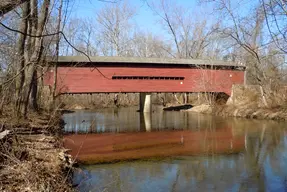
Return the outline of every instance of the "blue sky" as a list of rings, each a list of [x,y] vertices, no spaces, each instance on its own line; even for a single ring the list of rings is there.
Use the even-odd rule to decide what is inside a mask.
[[[129,3],[131,7],[135,9],[136,14],[133,19],[133,23],[136,24],[136,29],[140,31],[154,34],[162,39],[167,40],[171,38],[159,22],[161,20],[159,16],[157,16],[145,2],[146,1],[150,4],[155,3],[159,3],[161,0],[118,0],[124,3],[124,1]],[[214,11],[214,4],[210,3],[199,3],[200,0],[168,0],[181,7],[190,11],[191,19],[194,22],[205,19],[207,20],[207,24],[214,24],[219,21],[223,25],[233,25],[230,16],[229,19],[225,12],[219,13],[221,11]],[[103,2],[96,0],[72,0],[73,4],[71,15],[71,17],[75,18],[90,19],[94,20],[96,17],[96,13],[102,8],[109,5],[111,3]],[[242,16],[249,15],[252,8],[254,9],[254,5],[258,3],[258,1],[242,0],[231,0],[232,6],[232,11],[234,11],[234,14]]]
[[[143,0],[130,0],[128,1],[131,6],[135,8],[136,12],[134,19],[133,19],[139,29],[146,32],[154,32],[158,34],[163,30],[161,26],[158,21],[160,20],[146,4]],[[103,2],[96,0],[74,0],[74,4],[73,11],[71,16],[73,17],[82,18],[93,18],[95,17],[95,13],[106,5],[110,4],[109,3]],[[173,0],[177,4],[185,8],[198,11],[198,10],[202,7],[198,6],[198,0],[181,0],[179,1]],[[148,0],[149,3],[152,3],[152,0]]]

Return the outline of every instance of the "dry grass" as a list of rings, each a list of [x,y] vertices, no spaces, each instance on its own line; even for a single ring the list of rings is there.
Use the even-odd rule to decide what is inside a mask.
[[[245,118],[260,119],[280,120],[286,121],[287,119],[287,112],[286,108],[265,108],[251,107],[247,105],[245,106],[240,107],[230,106],[224,105],[226,106],[215,106],[213,109],[213,114],[220,116],[239,117]]]
[[[262,87],[254,85],[236,85],[232,87],[233,91],[232,98],[228,100],[227,105],[221,106],[216,106],[213,108],[213,112],[215,115],[226,116],[242,117],[247,118],[268,119],[277,120],[287,120],[287,102],[286,98],[287,92],[287,87],[281,87],[276,90],[263,89]]]
[[[10,119],[8,115],[3,115],[0,121],[3,124],[2,129],[10,129],[14,132],[5,139],[1,141],[0,154],[0,191],[73,191],[72,187],[70,184],[70,175],[71,163],[68,156],[65,155],[65,150],[61,147],[60,136],[61,123],[60,118],[55,117],[60,114],[49,115],[45,114],[40,115],[35,114],[31,114],[28,119],[17,120],[17,121]]]

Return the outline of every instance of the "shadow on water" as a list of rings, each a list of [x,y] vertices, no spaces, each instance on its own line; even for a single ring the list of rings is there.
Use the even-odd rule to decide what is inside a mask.
[[[76,134],[68,134],[65,139],[65,145],[73,149],[72,154],[85,158],[97,157],[100,163],[106,160],[135,159],[140,159],[148,157],[157,157],[164,156],[173,158],[147,160],[127,161],[111,164],[83,165],[75,172],[74,181],[80,191],[287,191],[287,149],[286,122],[282,122],[236,119],[226,119],[219,117],[201,115],[182,112],[167,112],[157,111],[145,117],[135,112],[136,108],[115,109],[107,109],[96,111],[79,111],[73,114],[65,114],[64,119],[66,123],[65,131]],[[87,134],[79,134],[87,132]]]

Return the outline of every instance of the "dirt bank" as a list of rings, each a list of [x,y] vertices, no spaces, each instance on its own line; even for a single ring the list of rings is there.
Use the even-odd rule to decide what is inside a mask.
[[[62,146],[60,131],[61,131],[61,124],[60,115],[53,116],[45,114],[28,116],[30,117],[25,120],[16,121],[10,118],[9,115],[2,115],[0,119],[2,123],[0,126],[0,132],[6,130],[10,130],[10,133],[0,140],[0,191],[69,191],[73,190],[70,183],[71,163],[71,159],[66,155],[65,150]]]
[[[212,106],[207,104],[201,104],[203,105],[196,106],[190,109],[184,111],[187,112],[191,112],[207,114],[212,114],[217,116],[230,117],[238,117],[245,118],[260,119],[281,120],[287,120],[287,109],[285,108],[260,108],[246,105],[246,106],[223,105],[216,105]]]
[[[245,106],[239,107],[227,105],[223,105],[225,106],[218,106],[214,107],[212,113],[216,115],[222,116],[239,117],[246,118],[261,119],[280,120],[287,120],[287,109],[285,108],[274,108],[270,109],[266,108],[254,108]]]
[[[287,120],[287,116],[286,97],[285,99],[286,91],[286,87],[283,87],[282,90],[276,92],[277,94],[268,94],[264,93],[263,88],[257,85],[233,85],[231,95],[228,99],[225,104],[221,104],[215,103],[212,105],[204,104],[196,106],[187,111],[202,113],[218,115],[219,116],[240,117],[245,118],[264,119],[277,120]],[[280,96],[278,94],[281,93]],[[272,95],[272,97],[269,96]]]
[[[71,110],[78,109],[94,109],[114,107],[121,107],[134,106],[139,105],[139,93],[94,93],[90,94],[64,94],[59,96],[58,99],[59,104],[65,109]],[[186,94],[178,93],[152,93],[152,103],[155,104],[165,106],[165,107],[177,105],[181,105],[185,103],[185,98],[187,103],[191,103],[197,105],[204,103],[208,100],[217,99],[219,103],[223,99],[226,103],[225,96],[227,95],[218,94],[198,93],[190,93]]]
[[[287,120],[287,116],[286,99],[285,97],[286,93],[286,88],[282,87],[275,91],[269,93],[265,93],[262,87],[257,85],[233,85],[231,95],[225,105],[221,106],[214,106],[212,111],[215,115],[226,116],[240,117],[247,118],[266,119],[277,120]]]

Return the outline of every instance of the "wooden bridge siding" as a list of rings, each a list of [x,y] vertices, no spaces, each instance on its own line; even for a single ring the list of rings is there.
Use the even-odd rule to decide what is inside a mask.
[[[228,70],[215,70],[203,69],[181,68],[176,68],[136,67],[97,67],[107,78],[103,77],[97,70],[92,67],[81,67],[77,68],[73,67],[58,67],[58,91],[62,93],[80,93],[103,92],[206,92],[224,92],[230,95],[232,84],[244,84],[244,71]],[[184,77],[184,80],[127,80],[111,79],[113,75],[120,76],[165,76]],[[46,84],[53,85],[53,72],[48,72],[46,79]]]

